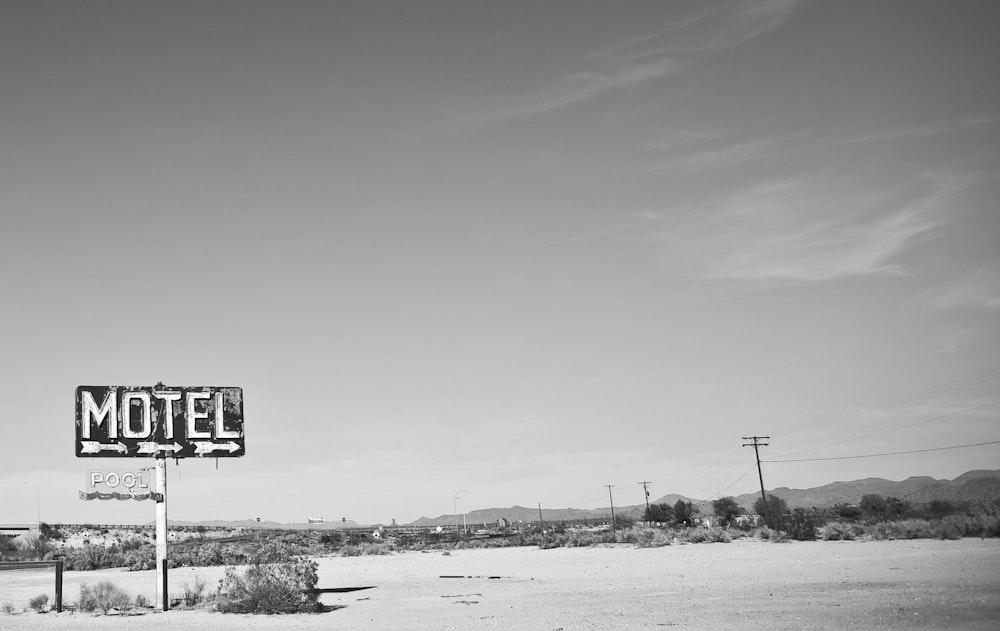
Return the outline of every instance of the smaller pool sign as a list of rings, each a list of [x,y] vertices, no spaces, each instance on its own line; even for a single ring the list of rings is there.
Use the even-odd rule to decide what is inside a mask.
[[[137,470],[114,468],[106,468],[102,469],[92,469],[87,471],[86,487],[88,492],[110,493],[114,492],[121,493],[148,493],[150,489],[150,471],[142,469]]]

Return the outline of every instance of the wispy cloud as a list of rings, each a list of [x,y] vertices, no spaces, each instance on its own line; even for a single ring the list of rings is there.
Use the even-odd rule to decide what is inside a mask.
[[[635,86],[643,82],[663,78],[679,67],[678,55],[720,51],[738,46],[781,25],[791,13],[800,0],[750,0],[704,9],[692,16],[673,17],[674,22],[657,32],[640,36],[581,57],[582,67],[560,77],[554,77],[545,83],[551,87],[527,94],[498,96],[495,103],[482,109],[473,116],[457,125],[457,131],[469,131],[503,122],[552,112],[586,102],[609,93]]]
[[[666,75],[676,67],[676,63],[671,59],[663,58],[639,63],[618,65],[605,71],[584,71],[572,74],[550,91],[537,94],[531,99],[519,105],[494,113],[494,118],[514,118],[542,113],[570,106],[596,97],[611,91],[638,84],[644,81]]]
[[[674,150],[693,146],[720,139],[726,136],[727,132],[723,130],[715,128],[703,128],[701,129],[683,129],[670,132],[661,137],[648,142],[648,146],[654,149],[667,150]]]
[[[936,347],[939,352],[944,353],[952,353],[963,347],[967,346],[976,342],[983,337],[983,330],[973,327],[951,327],[946,329],[940,334],[930,338],[930,340]]]
[[[659,31],[641,36],[595,53],[594,57],[613,58],[625,63],[656,57],[720,52],[739,46],[768,33],[781,26],[792,14],[801,0],[747,0],[745,1],[708,5],[698,4],[694,13],[687,15],[672,14],[668,23]]]
[[[773,155],[773,149],[780,141],[776,139],[761,139],[750,141],[735,143],[722,147],[700,151],[679,157],[647,168],[646,171],[672,170],[693,170],[717,168],[732,166]]]
[[[920,192],[863,194],[831,188],[819,182],[796,179],[762,183],[712,203],[689,207],[682,215],[665,219],[657,229],[659,244],[659,263],[668,271],[687,278],[765,283],[803,283],[827,281],[844,277],[879,274],[900,274],[904,270],[892,260],[944,222],[943,203],[962,183],[948,178],[927,178]]]
[[[959,132],[979,127],[994,125],[1000,122],[1000,115],[994,114],[975,116],[946,120],[934,121],[918,125],[908,125],[893,127],[867,134],[847,138],[836,143],[840,145],[847,145],[865,142],[892,140],[911,137],[920,137]]]
[[[993,312],[1000,311],[1000,261],[970,271],[948,283],[936,286],[918,295],[916,299],[917,303],[927,308],[937,310],[969,309]]]

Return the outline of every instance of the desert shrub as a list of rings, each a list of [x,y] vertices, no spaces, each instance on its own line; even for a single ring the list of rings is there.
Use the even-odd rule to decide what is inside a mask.
[[[201,603],[205,598],[206,582],[199,576],[195,576],[193,585],[186,582],[182,584],[182,588],[183,592],[182,599],[183,604],[187,606],[195,606]]]
[[[680,499],[673,505],[674,521],[677,525],[682,525],[686,527],[693,525],[695,515],[699,512],[692,502],[686,502]]]
[[[789,540],[787,534],[783,531],[772,529],[766,526],[764,526],[757,529],[754,535],[762,540],[770,541],[774,543],[784,543]]]
[[[731,542],[732,538],[724,529],[717,527],[710,528],[702,527],[697,527],[682,531],[681,530],[678,536],[680,540],[689,543],[711,543],[718,542],[727,543]]]
[[[786,516],[788,509],[786,502],[781,498],[772,494],[767,496],[766,504],[763,498],[755,501],[754,506],[754,512],[759,515],[763,516],[765,525],[772,530],[783,530],[786,526]]]
[[[29,606],[37,612],[42,613],[46,610],[49,599],[48,594],[41,594],[29,600]]]
[[[394,550],[394,545],[387,543],[363,543],[359,546],[360,556],[369,556],[390,555]]]
[[[66,569],[71,570],[93,570],[114,567],[124,567],[128,565],[125,560],[125,555],[112,548],[108,548],[98,545],[86,544],[82,546],[68,549],[63,553],[63,557]]]
[[[789,536],[796,540],[803,541],[810,541],[816,539],[816,532],[818,527],[821,523],[821,519],[816,511],[797,507],[792,512],[787,521],[787,529]]]
[[[876,538],[895,539],[937,538],[940,528],[934,528],[930,521],[917,519],[907,519],[905,520],[883,522],[878,524],[876,530],[881,536]]]
[[[144,546],[141,548],[130,550],[124,554],[124,565],[131,571],[138,571],[155,569],[155,549],[151,546]]]
[[[993,537],[1000,537],[1000,515],[982,512],[976,512],[966,517],[967,523],[966,536]]]
[[[106,615],[112,608],[123,612],[132,606],[132,599],[126,591],[110,581],[101,581],[92,587],[86,583],[80,584],[80,595],[78,603],[79,610],[90,612],[100,609]]]
[[[20,549],[26,553],[28,557],[41,560],[44,559],[45,555],[53,550],[52,544],[37,532],[29,532],[20,536],[15,539],[15,545]]]
[[[866,494],[861,499],[859,507],[864,517],[870,521],[895,520],[900,519],[910,510],[910,506],[908,502],[892,496],[885,497],[875,494]]]
[[[566,539],[565,534],[553,532],[546,532],[532,537],[533,541],[532,545],[537,545],[541,549],[549,549],[562,547]]]
[[[223,613],[283,613],[314,609],[317,604],[316,595],[313,591],[318,581],[318,564],[310,559],[292,554],[290,546],[280,542],[268,544],[252,555],[250,566],[242,571],[234,567],[227,567],[220,584],[216,601],[216,608]]]
[[[738,515],[742,514],[742,510],[734,498],[729,496],[716,499],[712,502],[713,512],[715,516],[719,519],[721,523],[727,526],[731,524]]]
[[[454,549],[483,549],[491,547],[491,545],[489,541],[485,539],[468,539],[466,540],[460,540],[454,544]],[[389,552],[379,552],[379,554],[389,554],[395,547],[391,547]],[[378,545],[384,545],[383,543]]]
[[[953,503],[947,500],[937,499],[929,501],[925,508],[925,512],[928,517],[932,519],[940,519],[952,514],[956,508]]]
[[[578,530],[572,530],[565,533],[562,543],[563,547],[588,547],[603,541],[603,537],[600,537],[600,533],[587,532]]]
[[[13,615],[19,613],[16,609],[12,602],[6,600],[1,606],[0,604],[0,609],[7,615]]]
[[[621,541],[625,543],[631,543],[641,548],[648,547],[654,547],[653,543],[659,530],[654,528],[636,527],[627,530],[622,533]]]
[[[222,548],[222,565],[242,565],[248,563],[252,555],[252,551],[244,547],[227,545]]]
[[[725,529],[718,527],[707,528],[706,538],[706,542],[713,543],[729,543],[733,540],[731,536]]]
[[[201,545],[197,550],[196,565],[201,566],[212,566],[222,564],[223,555],[222,554],[222,546],[219,544]]]
[[[831,508],[832,512],[838,519],[842,520],[857,521],[862,517],[862,511],[860,507],[844,503],[838,503]]]
[[[392,553],[395,549],[394,545],[386,543],[361,543],[357,545],[346,544],[340,548],[338,555],[342,557],[365,556],[387,555]],[[470,542],[459,541],[454,546],[463,548],[477,547]]]
[[[121,552],[126,553],[130,551],[144,548],[149,545],[141,538],[133,536],[119,541],[120,542],[116,545]]]
[[[152,607],[152,605],[148,599],[144,594],[137,594],[134,599],[134,604],[135,608],[142,609],[147,609]]]
[[[669,523],[673,521],[674,517],[674,507],[667,503],[652,504],[644,511],[643,518],[644,521],[661,523]]]
[[[819,528],[819,536],[824,540],[854,540],[856,537],[854,525],[837,521],[832,521]]]
[[[63,533],[57,528],[43,522],[39,526],[39,530],[42,537],[49,540],[60,540],[64,538]]]
[[[336,547],[341,543],[342,539],[342,535],[338,532],[326,532],[319,535],[319,543]]]
[[[944,540],[957,540],[965,536],[965,532],[967,524],[965,519],[962,516],[954,515],[941,520],[938,534],[938,538]]]

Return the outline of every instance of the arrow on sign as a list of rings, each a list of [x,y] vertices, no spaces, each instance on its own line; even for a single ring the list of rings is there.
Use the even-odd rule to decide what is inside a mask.
[[[103,444],[96,441],[81,441],[81,454],[96,454],[105,451],[116,451],[123,454],[127,452],[127,446],[120,442],[113,444]]]
[[[139,445],[137,452],[145,454],[154,454],[160,451],[176,452],[182,450],[183,446],[175,442],[174,444],[159,444],[155,442],[144,442]]]
[[[239,445],[234,442],[230,441],[225,443],[201,442],[195,442],[196,452],[195,450],[196,455],[210,453],[214,451],[227,451],[231,453],[240,449]]]

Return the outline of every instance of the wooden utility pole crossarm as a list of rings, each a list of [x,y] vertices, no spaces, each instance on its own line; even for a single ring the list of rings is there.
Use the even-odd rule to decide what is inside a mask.
[[[649,500],[650,494],[648,490],[648,485],[652,483],[649,481],[642,481],[636,483],[644,487],[644,492],[645,502],[647,513],[649,509]]]

